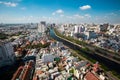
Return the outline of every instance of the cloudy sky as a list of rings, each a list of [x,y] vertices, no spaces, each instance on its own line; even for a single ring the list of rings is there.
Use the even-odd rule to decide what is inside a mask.
[[[116,24],[120,24],[120,0],[0,0],[0,23],[23,23],[36,22],[45,21],[53,23],[53,22],[62,23],[107,23]]]

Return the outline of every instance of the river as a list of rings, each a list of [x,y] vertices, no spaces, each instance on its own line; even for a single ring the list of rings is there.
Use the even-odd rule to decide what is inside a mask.
[[[54,39],[58,41],[63,42],[63,44],[69,47],[74,50],[78,50],[80,53],[78,54],[83,55],[84,55],[88,58],[90,59],[90,58],[94,60],[100,62],[98,63],[105,65],[103,66],[107,67],[107,71],[114,71],[118,74],[120,75],[120,64],[114,62],[107,59],[96,54],[90,54],[85,52],[79,47],[71,43],[60,38],[56,36],[53,29],[50,29],[50,36]]]

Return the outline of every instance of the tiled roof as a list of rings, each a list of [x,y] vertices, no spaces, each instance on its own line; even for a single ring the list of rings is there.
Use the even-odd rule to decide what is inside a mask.
[[[31,72],[33,68],[34,62],[33,61],[29,61],[29,63],[23,67],[24,66],[19,67],[15,74],[14,75],[12,79],[13,80],[19,79],[22,80],[29,80],[31,75]]]
[[[88,80],[99,80],[93,73],[89,72],[85,75],[85,79]]]
[[[43,72],[44,71],[38,70],[37,69],[36,74],[42,74]]]
[[[13,76],[14,77],[10,80],[16,80],[16,78],[18,78],[23,69],[23,66],[20,66]]]

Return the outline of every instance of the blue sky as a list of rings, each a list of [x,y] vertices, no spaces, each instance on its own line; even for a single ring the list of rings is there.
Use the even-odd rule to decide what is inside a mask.
[[[54,23],[52,22],[59,23],[107,23],[116,24],[120,24],[120,0],[0,0],[0,23],[22,23],[37,22],[44,21],[42,20],[49,22]]]

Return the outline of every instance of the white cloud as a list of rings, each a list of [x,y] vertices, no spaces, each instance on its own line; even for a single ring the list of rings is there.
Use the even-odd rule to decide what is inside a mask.
[[[66,18],[73,19],[73,16],[66,16]]]
[[[78,14],[74,14],[76,15],[72,15],[76,18],[83,18],[85,17]]]
[[[61,14],[63,14],[65,12],[61,9],[60,9],[56,10],[56,11],[52,13],[52,15]]]
[[[0,1],[0,4],[2,4],[2,1]]]
[[[19,4],[18,3],[8,2],[4,2],[0,1],[0,4],[3,4],[9,7],[15,7]]]
[[[60,17],[64,17],[63,13],[62,15],[61,13]]]
[[[47,17],[46,16],[42,16],[43,19],[47,19]]]
[[[26,10],[26,7],[22,7],[21,10]]]
[[[61,9],[60,9],[55,12],[59,14],[63,13],[65,12]]]
[[[89,5],[83,5],[85,6],[81,6],[80,9],[82,10],[86,10],[91,8],[91,6]]]
[[[90,14],[86,14],[83,16],[90,18],[91,18],[91,15]]]
[[[117,14],[116,14],[112,12],[113,13],[107,14],[110,16],[117,16]]]
[[[55,12],[53,12],[52,15],[55,15]]]

